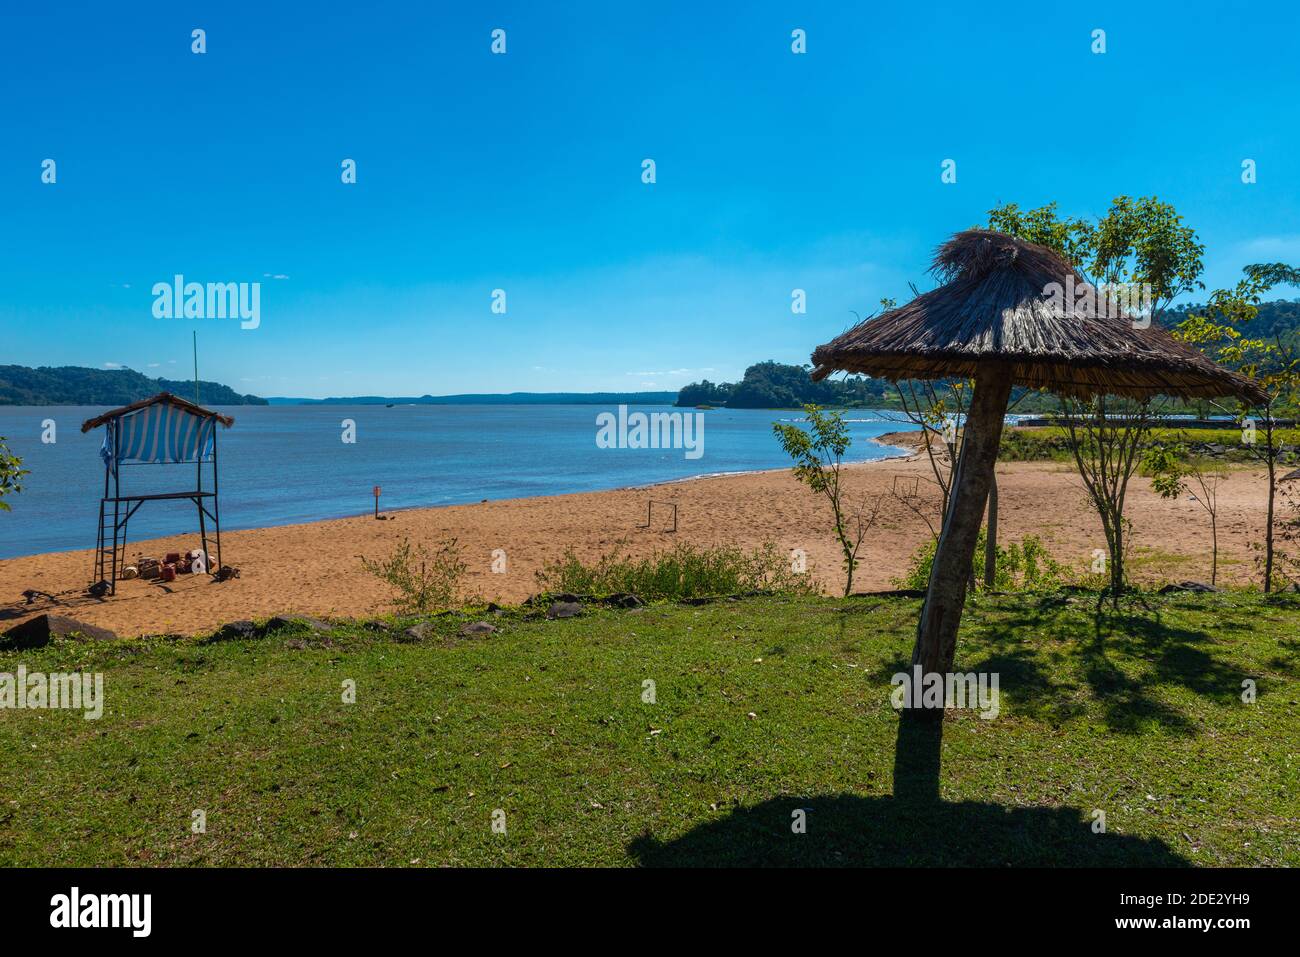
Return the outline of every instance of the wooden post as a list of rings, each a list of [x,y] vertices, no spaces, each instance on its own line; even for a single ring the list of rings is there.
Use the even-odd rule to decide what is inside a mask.
[[[381,492],[381,487],[377,485],[373,487],[373,493],[375,501],[375,508],[374,515],[375,519],[379,519],[379,499]]]
[[[950,501],[934,559],[926,597],[919,622],[912,664],[921,666],[923,677],[934,672],[944,677],[952,671],[956,640],[979,531],[993,475],[1011,386],[1010,370],[1000,366],[986,366],[979,371],[964,428],[962,446]],[[915,706],[906,713],[942,719],[942,708],[929,714]],[[919,704],[920,689],[914,689],[914,698]]]
[[[998,510],[998,489],[995,474],[989,486],[986,527],[985,570],[984,568],[985,589],[991,591],[995,588],[996,580]]]

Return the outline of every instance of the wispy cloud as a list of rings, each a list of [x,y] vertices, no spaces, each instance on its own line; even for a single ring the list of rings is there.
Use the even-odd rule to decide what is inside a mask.
[[[1300,233],[1261,236],[1240,244],[1239,249],[1247,258],[1254,257],[1254,262],[1263,259],[1289,261],[1300,259]]]
[[[704,367],[696,369],[686,368],[681,368],[662,371],[636,371],[624,373],[630,377],[679,377],[691,375],[712,373],[716,371],[713,367]]]

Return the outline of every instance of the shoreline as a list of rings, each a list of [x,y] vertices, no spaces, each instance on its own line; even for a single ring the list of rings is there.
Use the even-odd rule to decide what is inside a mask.
[[[35,614],[51,612],[110,629],[122,636],[204,633],[230,621],[290,613],[361,618],[387,611],[388,587],[362,570],[358,556],[387,557],[403,537],[428,546],[456,538],[468,569],[466,590],[483,599],[512,605],[537,592],[536,572],[571,549],[589,563],[616,549],[635,559],[685,543],[700,546],[775,547],[806,552],[810,575],[829,593],[843,591],[843,574],[828,507],[784,469],[702,476],[637,487],[395,510],[379,522],[369,513],[296,524],[224,532],[222,561],[241,570],[241,578],[217,585],[206,576],[183,575],[167,586],[138,579],[119,583],[118,594],[100,602],[86,595],[94,549],[44,553],[0,561],[0,632]],[[1037,535],[1052,556],[1077,575],[1085,570],[1095,548],[1104,547],[1099,521],[1086,503],[1075,473],[1057,463],[1000,463],[1000,540],[1005,544]],[[850,500],[878,498],[882,504],[880,522],[869,533],[855,580],[856,590],[883,590],[905,575],[919,547],[931,538],[925,522],[895,494],[902,487],[937,521],[938,499],[924,455],[906,454],[845,465],[845,478]],[[1130,565],[1135,581],[1209,580],[1209,532],[1196,502],[1162,500],[1137,477],[1129,490],[1134,552]],[[1260,539],[1265,499],[1262,471],[1242,470],[1225,483],[1220,493],[1220,584],[1244,584],[1256,577],[1250,543]],[[127,559],[197,547],[195,533],[129,543]],[[678,532],[655,511],[651,527],[644,525],[650,496],[678,506]],[[21,595],[27,588],[57,596],[27,605]],[[491,570],[497,550],[508,556],[504,574]]]
[[[771,474],[790,470],[790,465],[769,468],[711,472],[658,481],[590,490],[579,490],[551,493],[550,495],[480,499],[470,501],[400,506],[379,511],[381,515],[396,515],[416,511],[461,507],[471,505],[513,501],[525,498],[546,498],[570,495],[600,494],[610,492],[637,491],[710,479],[738,476]],[[272,528],[286,528],[354,518],[373,518],[373,511],[366,510],[318,517],[299,521],[268,525],[229,526],[224,529],[226,535]],[[858,466],[887,461],[905,459],[921,446],[915,445],[912,452],[901,446],[880,441],[880,437],[868,437],[867,441],[891,449],[896,449],[898,454],[844,462],[845,466]],[[50,555],[70,555],[94,550],[74,547],[50,550],[0,558],[0,569],[7,562]],[[165,536],[157,539],[144,539],[127,543],[132,547],[174,537]],[[907,433],[887,433],[889,437]]]

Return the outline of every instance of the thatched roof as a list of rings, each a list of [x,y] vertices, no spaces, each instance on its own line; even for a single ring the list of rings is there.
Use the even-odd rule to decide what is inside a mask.
[[[968,378],[989,362],[1009,364],[1014,384],[1082,398],[1104,393],[1143,398],[1164,394],[1185,397],[1236,396],[1248,402],[1263,403],[1267,397],[1255,383],[1224,368],[1155,324],[1135,329],[1133,318],[1099,292],[1091,305],[1048,294],[1052,283],[1065,287],[1069,275],[1077,288],[1086,280],[1055,251],[989,230],[968,230],[957,234],[937,250],[932,269],[946,283],[903,306],[861,323],[813,352],[814,381],[841,370],[894,380]]]
[[[80,431],[84,433],[109,421],[153,405],[162,403],[177,406],[196,416],[215,419],[228,428],[234,424],[233,418],[205,408],[169,393],[165,392],[104,413],[83,423]]]

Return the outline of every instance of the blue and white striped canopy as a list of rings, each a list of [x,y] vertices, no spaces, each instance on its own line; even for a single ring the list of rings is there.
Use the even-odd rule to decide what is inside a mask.
[[[100,454],[108,467],[116,471],[116,464],[123,462],[161,463],[184,463],[212,460],[216,420],[197,415],[184,408],[164,402],[152,405],[109,422]]]

